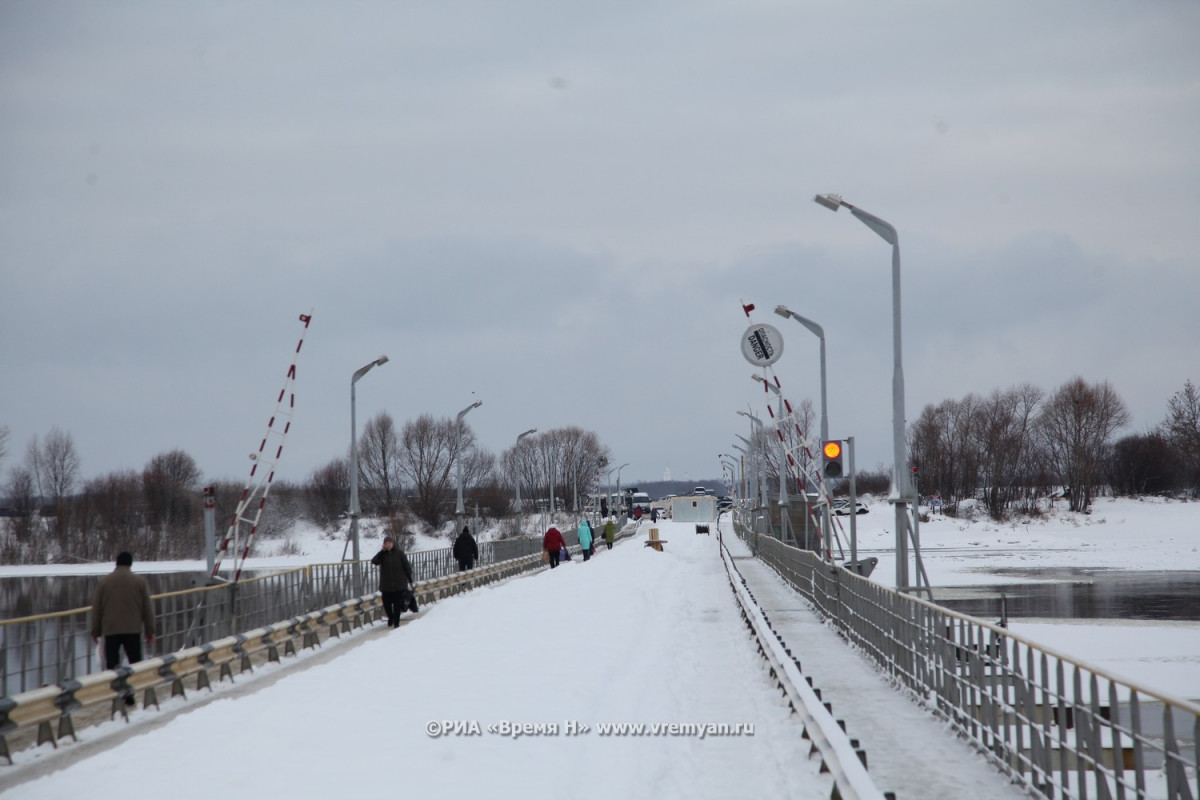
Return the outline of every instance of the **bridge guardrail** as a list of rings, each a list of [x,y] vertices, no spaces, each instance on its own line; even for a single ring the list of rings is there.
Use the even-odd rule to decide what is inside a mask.
[[[893,590],[768,536],[758,535],[738,523],[737,534],[751,544],[752,550],[835,624],[844,637],[868,655],[889,676],[906,687],[967,738],[989,754],[1015,779],[1050,798],[1165,798],[1169,800],[1200,799],[1200,705],[1140,685],[1026,639],[1002,627]]]
[[[195,689],[211,687],[210,671],[218,671],[218,681],[252,670],[252,658],[266,653],[267,660],[278,661],[284,655],[320,645],[322,630],[329,639],[378,620],[383,614],[380,594],[374,592],[271,624],[164,655],[151,657],[132,665],[97,672],[0,699],[0,755],[12,762],[7,742],[9,735],[37,726],[37,744],[54,743],[66,736],[76,739],[73,717],[77,712],[110,703],[112,716],[127,716],[125,697],[141,696],[143,707],[159,707],[158,692],[169,686],[171,696],[186,694],[184,679],[195,678]],[[420,603],[431,603],[448,596],[541,566],[540,555],[526,555],[459,573],[431,578],[414,585]]]
[[[798,663],[777,637],[761,608],[755,602],[723,543],[721,553],[727,576],[744,619],[793,711],[800,717],[805,737],[811,742],[810,755],[819,755],[821,762],[820,772],[829,774],[833,784],[832,797],[844,800],[894,800],[894,794],[881,792],[867,772],[865,752],[857,747],[857,740],[851,740],[842,726],[832,715],[830,706],[821,701],[819,692],[811,686],[811,680],[802,674]]]
[[[141,693],[143,705],[159,707],[158,692],[168,686],[172,696],[185,694],[184,678],[195,678],[196,690],[211,687],[210,671],[217,670],[219,681],[252,669],[252,659],[265,653],[268,661],[279,661],[281,656],[321,645],[320,632],[326,630],[326,638],[335,637],[383,617],[380,593],[362,594],[264,624],[260,620],[278,610],[324,600],[353,585],[353,562],[314,565],[239,582],[154,595],[160,634],[155,643],[173,651],[113,670],[91,671],[90,666],[98,662],[94,647],[88,646],[86,659],[70,661],[56,660],[51,666],[70,669],[81,663],[89,667],[76,678],[74,672],[42,686],[11,695],[0,696],[0,756],[12,762],[7,738],[36,726],[38,746],[68,736],[75,740],[74,714],[111,702],[111,717],[128,715],[124,698]],[[441,564],[443,569],[425,568],[426,577],[413,584],[419,603],[428,604],[475,587],[541,568],[541,536],[484,543],[505,546],[479,550],[494,561],[460,573],[454,560],[442,557],[442,549],[417,552],[434,553],[425,564]],[[42,632],[72,630],[89,638],[87,608],[0,622],[0,634],[18,625],[43,622]],[[238,621],[254,620],[257,627],[240,633],[231,632]],[[579,550],[575,531],[563,531],[570,548]],[[223,617],[222,613],[248,597],[245,607]],[[624,526],[617,539],[632,536],[637,526]],[[0,658],[4,657],[5,639],[0,641]],[[216,637],[204,640],[204,634],[216,631]],[[238,586],[246,590],[242,595],[234,592]],[[73,647],[53,652],[75,652]],[[359,567],[374,567],[361,561]]]

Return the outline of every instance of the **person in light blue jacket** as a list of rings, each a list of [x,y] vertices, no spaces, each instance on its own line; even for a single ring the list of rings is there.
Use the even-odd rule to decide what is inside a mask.
[[[587,519],[581,519],[578,528],[578,538],[584,561],[588,561],[594,552],[593,547],[593,531]]]

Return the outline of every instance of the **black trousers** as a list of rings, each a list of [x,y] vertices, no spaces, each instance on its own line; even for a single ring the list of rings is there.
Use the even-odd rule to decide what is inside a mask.
[[[404,593],[401,589],[400,591],[393,591],[381,592],[381,598],[383,607],[387,616],[389,627],[398,627],[399,620],[403,609],[403,597]]]
[[[560,550],[557,549],[549,551],[549,564],[552,569],[558,566],[560,561]]]
[[[459,571],[467,571],[473,569],[474,559],[468,558],[458,560]]]
[[[141,634],[137,633],[130,634],[116,634],[104,636],[105,669],[115,669],[120,666],[122,648],[128,661],[131,664],[141,661],[143,656]]]

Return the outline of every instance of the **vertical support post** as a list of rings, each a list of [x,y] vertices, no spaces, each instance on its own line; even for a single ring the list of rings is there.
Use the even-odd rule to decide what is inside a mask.
[[[203,515],[204,523],[205,549],[207,568],[207,574],[212,575],[215,562],[215,488],[210,486],[203,489],[204,503],[204,510]]]

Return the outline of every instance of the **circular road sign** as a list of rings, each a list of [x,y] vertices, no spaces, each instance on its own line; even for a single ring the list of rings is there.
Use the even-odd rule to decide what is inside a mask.
[[[748,361],[756,366],[765,367],[775,363],[783,353],[783,340],[779,331],[774,327],[768,324],[751,325],[743,334],[741,338],[741,347],[743,355]]]

